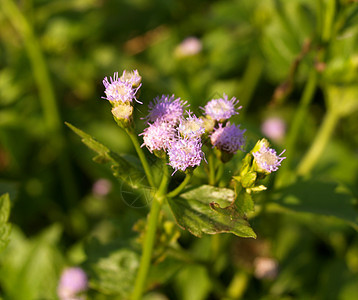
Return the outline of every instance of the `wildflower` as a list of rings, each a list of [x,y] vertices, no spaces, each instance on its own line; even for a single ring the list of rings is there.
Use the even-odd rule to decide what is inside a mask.
[[[175,131],[173,126],[167,122],[158,119],[154,124],[147,123],[150,125],[139,135],[143,135],[143,142],[142,147],[145,145],[152,154],[154,150],[162,150],[166,151],[168,147],[170,141],[174,139]]]
[[[201,161],[204,157],[204,154],[202,150],[202,144],[200,138],[187,138],[189,137],[183,138],[180,137],[170,142],[170,145],[167,152],[169,157],[169,165],[174,168],[173,175],[177,170],[185,171],[189,167],[195,167],[200,165]]]
[[[200,40],[198,38],[194,37],[189,37],[185,39],[177,46],[177,48],[175,50],[175,54],[179,57],[183,57],[192,56],[197,54],[201,52],[202,48],[202,44]]]
[[[194,114],[192,116],[190,111],[190,110],[187,112],[188,116],[187,118],[181,118],[179,124],[178,129],[179,135],[180,133],[183,137],[187,137],[198,138],[205,132],[205,129],[203,125],[204,121],[201,119],[197,118]]]
[[[129,71],[124,70],[122,75],[120,78],[120,80],[124,82],[128,82],[132,84],[132,87],[139,87],[142,78],[139,74],[137,70],[132,71],[128,72]]]
[[[114,103],[123,103],[128,104],[135,100],[139,103],[142,103],[136,99],[136,94],[141,85],[133,89],[132,83],[126,80],[124,81],[118,77],[118,72],[115,72],[113,77],[108,80],[107,76],[103,81],[105,87],[105,91],[106,97],[101,97]]]
[[[224,128],[220,123],[218,128],[214,130],[210,137],[212,145],[218,149],[228,153],[236,153],[240,149],[241,151],[245,143],[245,139],[244,134],[246,129],[241,130],[239,125],[232,124],[232,126],[229,121]]]
[[[61,276],[57,290],[58,295],[60,300],[64,300],[85,299],[82,297],[80,297],[80,294],[87,290],[88,284],[87,276],[85,272],[81,268],[77,267],[72,267],[64,270]]]
[[[173,95],[169,97],[169,95],[163,95],[159,98],[160,97],[155,97],[154,101],[149,103],[149,114],[147,118],[149,122],[154,122],[159,119],[168,122],[172,124],[176,124],[183,115],[183,109],[187,102],[177,98]]]
[[[276,117],[272,117],[265,120],[261,127],[261,130],[265,136],[275,141],[279,141],[283,139],[285,135],[286,129],[286,125],[284,121],[280,118]]]
[[[239,113],[236,111],[242,108],[242,106],[235,108],[239,101],[234,97],[230,100],[228,100],[228,97],[224,92],[223,97],[224,98],[214,99],[208,102],[204,108],[204,114],[208,116],[217,121],[223,122],[224,121],[228,119],[232,116]]]
[[[264,139],[257,143],[253,150],[257,149],[259,145],[260,146],[261,146],[258,151],[252,152],[252,154],[254,157],[254,165],[257,171],[265,174],[269,174],[274,171],[278,170],[278,168],[281,164],[282,160],[286,158],[287,157],[281,157],[281,156],[285,151],[285,150],[280,154],[278,156],[274,149],[268,147],[268,142]]]

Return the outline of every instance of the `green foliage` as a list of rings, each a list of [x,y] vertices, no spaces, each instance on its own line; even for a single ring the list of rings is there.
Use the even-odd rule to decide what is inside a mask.
[[[0,252],[4,250],[9,242],[9,238],[11,230],[11,226],[8,222],[8,220],[10,213],[10,199],[8,194],[5,194],[0,196]]]
[[[358,255],[357,218],[358,172],[357,155],[358,139],[357,112],[358,2],[351,0],[271,0],[182,1],[142,0],[128,1],[60,0],[22,1],[1,0],[0,7],[0,223],[0,299],[57,299],[56,290],[61,272],[65,266],[76,264],[84,268],[90,279],[88,300],[127,299],[132,291],[139,265],[140,248],[145,237],[145,218],[154,194],[147,181],[139,160],[129,153],[134,150],[128,137],[113,121],[108,102],[99,99],[104,95],[101,79],[123,69],[137,69],[144,79],[139,98],[145,105],[135,104],[133,113],[137,134],[143,131],[147,103],[159,94],[174,94],[191,103],[190,109],[200,116],[205,102],[224,93],[237,97],[243,107],[235,118],[246,128],[247,153],[255,141],[264,137],[259,125],[268,117],[279,117],[285,121],[287,130],[283,139],[270,139],[275,149],[284,149],[295,140],[280,170],[264,178],[252,169],[252,156],[247,154],[241,170],[242,153],[234,156],[215,180],[215,186],[208,186],[204,163],[194,171],[191,187],[163,204],[147,282],[145,300],[226,299],[355,299],[357,294]],[[274,280],[257,276],[259,257],[276,259],[280,269]],[[195,55],[183,57],[177,55],[177,47],[187,36],[196,36],[202,44],[202,50]],[[97,164],[89,163],[90,151],[84,150],[62,126],[65,119],[83,129],[67,124],[96,155],[93,159]],[[297,169],[313,144],[322,147],[306,172],[299,173]],[[304,89],[311,72],[316,72],[317,83],[313,87],[312,98],[301,106]],[[315,142],[325,117],[332,113],[335,117],[326,139]],[[111,187],[101,193],[96,192],[94,183],[101,178],[111,179],[113,174],[120,182],[110,181]],[[293,121],[299,113],[303,121],[292,138]],[[179,185],[182,178],[178,171],[170,180],[170,188]],[[162,174],[155,162],[151,166],[157,184]],[[139,233],[132,230],[138,219],[144,220]],[[90,132],[101,140],[102,144],[84,132]],[[139,195],[141,205],[133,205]],[[236,288],[240,295],[229,295]],[[187,232],[203,238],[198,239]]]
[[[59,225],[53,225],[45,230],[33,239],[27,239],[19,229],[14,226],[11,236],[11,241],[6,250],[2,253],[0,258],[2,269],[0,277],[0,281],[4,291],[7,296],[12,299],[54,299],[56,296],[56,290],[59,273],[63,265],[63,259],[58,249],[57,249],[62,230]]]
[[[213,202],[228,206],[234,201],[235,195],[234,191],[229,189],[203,185],[203,186],[190,190],[180,195],[180,197],[172,199],[168,199],[169,204],[177,222],[182,228],[187,230],[196,236],[200,237],[204,234],[214,234],[226,232],[230,232],[242,237],[256,237],[256,235],[248,223],[241,214],[224,214],[219,211],[213,210],[210,205]]]
[[[303,212],[338,218],[346,222],[358,230],[358,212],[356,208],[356,199],[343,186],[339,186],[337,183],[312,180],[306,181],[300,181],[276,191],[272,197],[273,203],[276,203],[283,207],[296,212]]]
[[[66,125],[78,135],[82,138],[82,142],[98,154],[92,159],[97,163],[104,163],[111,162],[114,176],[115,176],[129,184],[134,188],[138,188],[142,185],[149,186],[145,185],[146,181],[145,176],[143,171],[132,164],[128,160],[114,152],[102,144],[97,141],[89,135],[72,125],[66,122]]]

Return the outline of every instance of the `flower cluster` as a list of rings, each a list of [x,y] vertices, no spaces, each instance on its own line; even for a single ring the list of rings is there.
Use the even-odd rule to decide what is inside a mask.
[[[242,129],[228,120],[237,113],[243,107],[238,105],[239,101],[234,97],[230,98],[224,93],[222,98],[210,100],[203,109],[205,115],[198,118],[190,110],[186,111],[189,106],[188,102],[172,95],[160,95],[148,104],[148,115],[144,118],[148,125],[139,136],[143,137],[142,147],[146,146],[149,151],[160,157],[169,156],[169,165],[173,167],[174,173],[179,170],[183,171],[198,166],[205,157],[202,147],[205,143],[209,142],[213,148],[218,149],[217,155],[224,163],[230,160],[237,151],[244,151],[246,129]],[[118,72],[108,79],[107,76],[103,81],[106,97],[102,98],[109,100],[113,107],[112,114],[119,125],[125,128],[130,128],[133,111],[133,100],[140,103],[136,97],[138,91],[141,86],[141,77],[137,70],[130,72],[126,71],[119,77]],[[249,155],[253,161],[254,172],[266,174],[276,171],[285,157],[276,154],[275,150],[268,147],[268,142],[264,139],[259,141]],[[248,186],[252,187],[250,182]]]
[[[146,146],[150,152],[159,151],[158,156],[162,156],[165,151],[169,158],[169,165],[174,168],[174,173],[179,170],[184,171],[188,168],[199,166],[204,156],[202,149],[201,136],[205,130],[202,125],[203,121],[195,116],[189,111],[187,112],[188,118],[183,118],[184,109],[187,105],[187,102],[173,96],[162,95],[149,104],[149,113],[147,117],[148,125],[141,134],[144,142],[142,146]]]

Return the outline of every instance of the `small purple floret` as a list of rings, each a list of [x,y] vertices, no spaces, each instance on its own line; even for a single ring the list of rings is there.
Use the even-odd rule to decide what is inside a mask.
[[[252,153],[255,159],[257,166],[268,173],[278,170],[278,169],[281,164],[282,160],[283,160],[287,157],[281,157],[281,156],[285,151],[285,150],[280,154],[278,156],[274,149],[262,145],[259,151],[255,152]]]
[[[184,118],[181,118],[179,122],[178,129],[179,134],[183,136],[183,137],[198,138],[205,132],[204,123],[203,119],[198,118],[189,110],[188,112],[187,110],[188,117]]]
[[[246,129],[241,130],[239,125],[232,124],[232,126],[229,121],[224,128],[220,123],[218,128],[214,130],[214,131],[211,135],[211,142],[213,146],[220,150],[230,153],[235,153],[239,150],[242,150],[245,143],[245,139],[244,134]]]
[[[132,84],[130,81],[122,80],[118,77],[118,72],[115,72],[113,78],[109,76],[109,81],[107,77],[104,78],[103,83],[105,87],[105,91],[106,97],[101,97],[104,99],[114,102],[119,102],[126,103],[131,102],[134,100],[133,99],[139,103],[142,103],[136,99],[136,94],[141,85],[135,88],[133,88]]]
[[[164,121],[168,122],[172,124],[176,124],[182,116],[183,114],[184,107],[187,103],[187,101],[184,101],[177,97],[176,99],[174,95],[171,96],[167,95],[163,95],[160,97],[156,97],[153,101],[149,103],[148,108],[149,106],[149,114],[147,118],[148,122],[154,122],[160,119]]]
[[[229,100],[228,101],[228,96],[224,93],[222,98],[210,100],[203,109],[204,109],[204,114],[211,117],[213,119],[219,121],[227,120],[228,119],[232,116],[239,113],[236,111],[242,108],[242,106],[236,108],[235,106],[238,104],[239,100],[238,100],[234,97]]]
[[[82,269],[78,267],[72,267],[64,270],[61,276],[57,290],[58,295],[61,300],[65,300],[74,299],[78,294],[87,290],[88,286],[88,281],[86,273]]]
[[[139,135],[143,135],[143,142],[142,147],[146,146],[151,153],[155,150],[162,150],[166,151],[171,140],[173,140],[175,135],[175,129],[170,123],[163,121],[159,119],[153,124],[148,123],[149,126],[143,130],[145,131]]]
[[[167,152],[169,157],[169,165],[173,167],[174,171],[172,175],[178,170],[185,171],[189,167],[195,167],[200,165],[201,161],[204,157],[203,151],[201,150],[202,146],[201,139],[199,138],[183,138],[179,137],[171,142]]]

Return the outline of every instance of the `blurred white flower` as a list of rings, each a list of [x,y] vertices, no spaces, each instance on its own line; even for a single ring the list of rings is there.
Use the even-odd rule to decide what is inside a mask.
[[[275,259],[266,257],[257,257],[254,262],[254,274],[256,278],[261,279],[267,279],[272,280],[276,278],[278,274],[278,263]]]
[[[88,286],[88,281],[86,273],[82,269],[78,267],[71,267],[65,269],[62,273],[58,286],[57,290],[58,296],[60,300],[81,300],[86,298],[81,294],[87,290]]]
[[[197,54],[201,52],[202,48],[202,44],[200,40],[198,38],[194,37],[189,37],[185,39],[176,47],[175,52],[175,54],[179,57],[183,57],[192,56]]]
[[[112,185],[110,181],[106,179],[99,179],[93,184],[92,191],[93,194],[98,197],[105,197],[111,191],[112,187]]]
[[[282,141],[286,133],[286,123],[281,118],[277,117],[270,117],[264,121],[261,127],[261,130],[265,136],[272,140],[276,142],[278,142]]]

